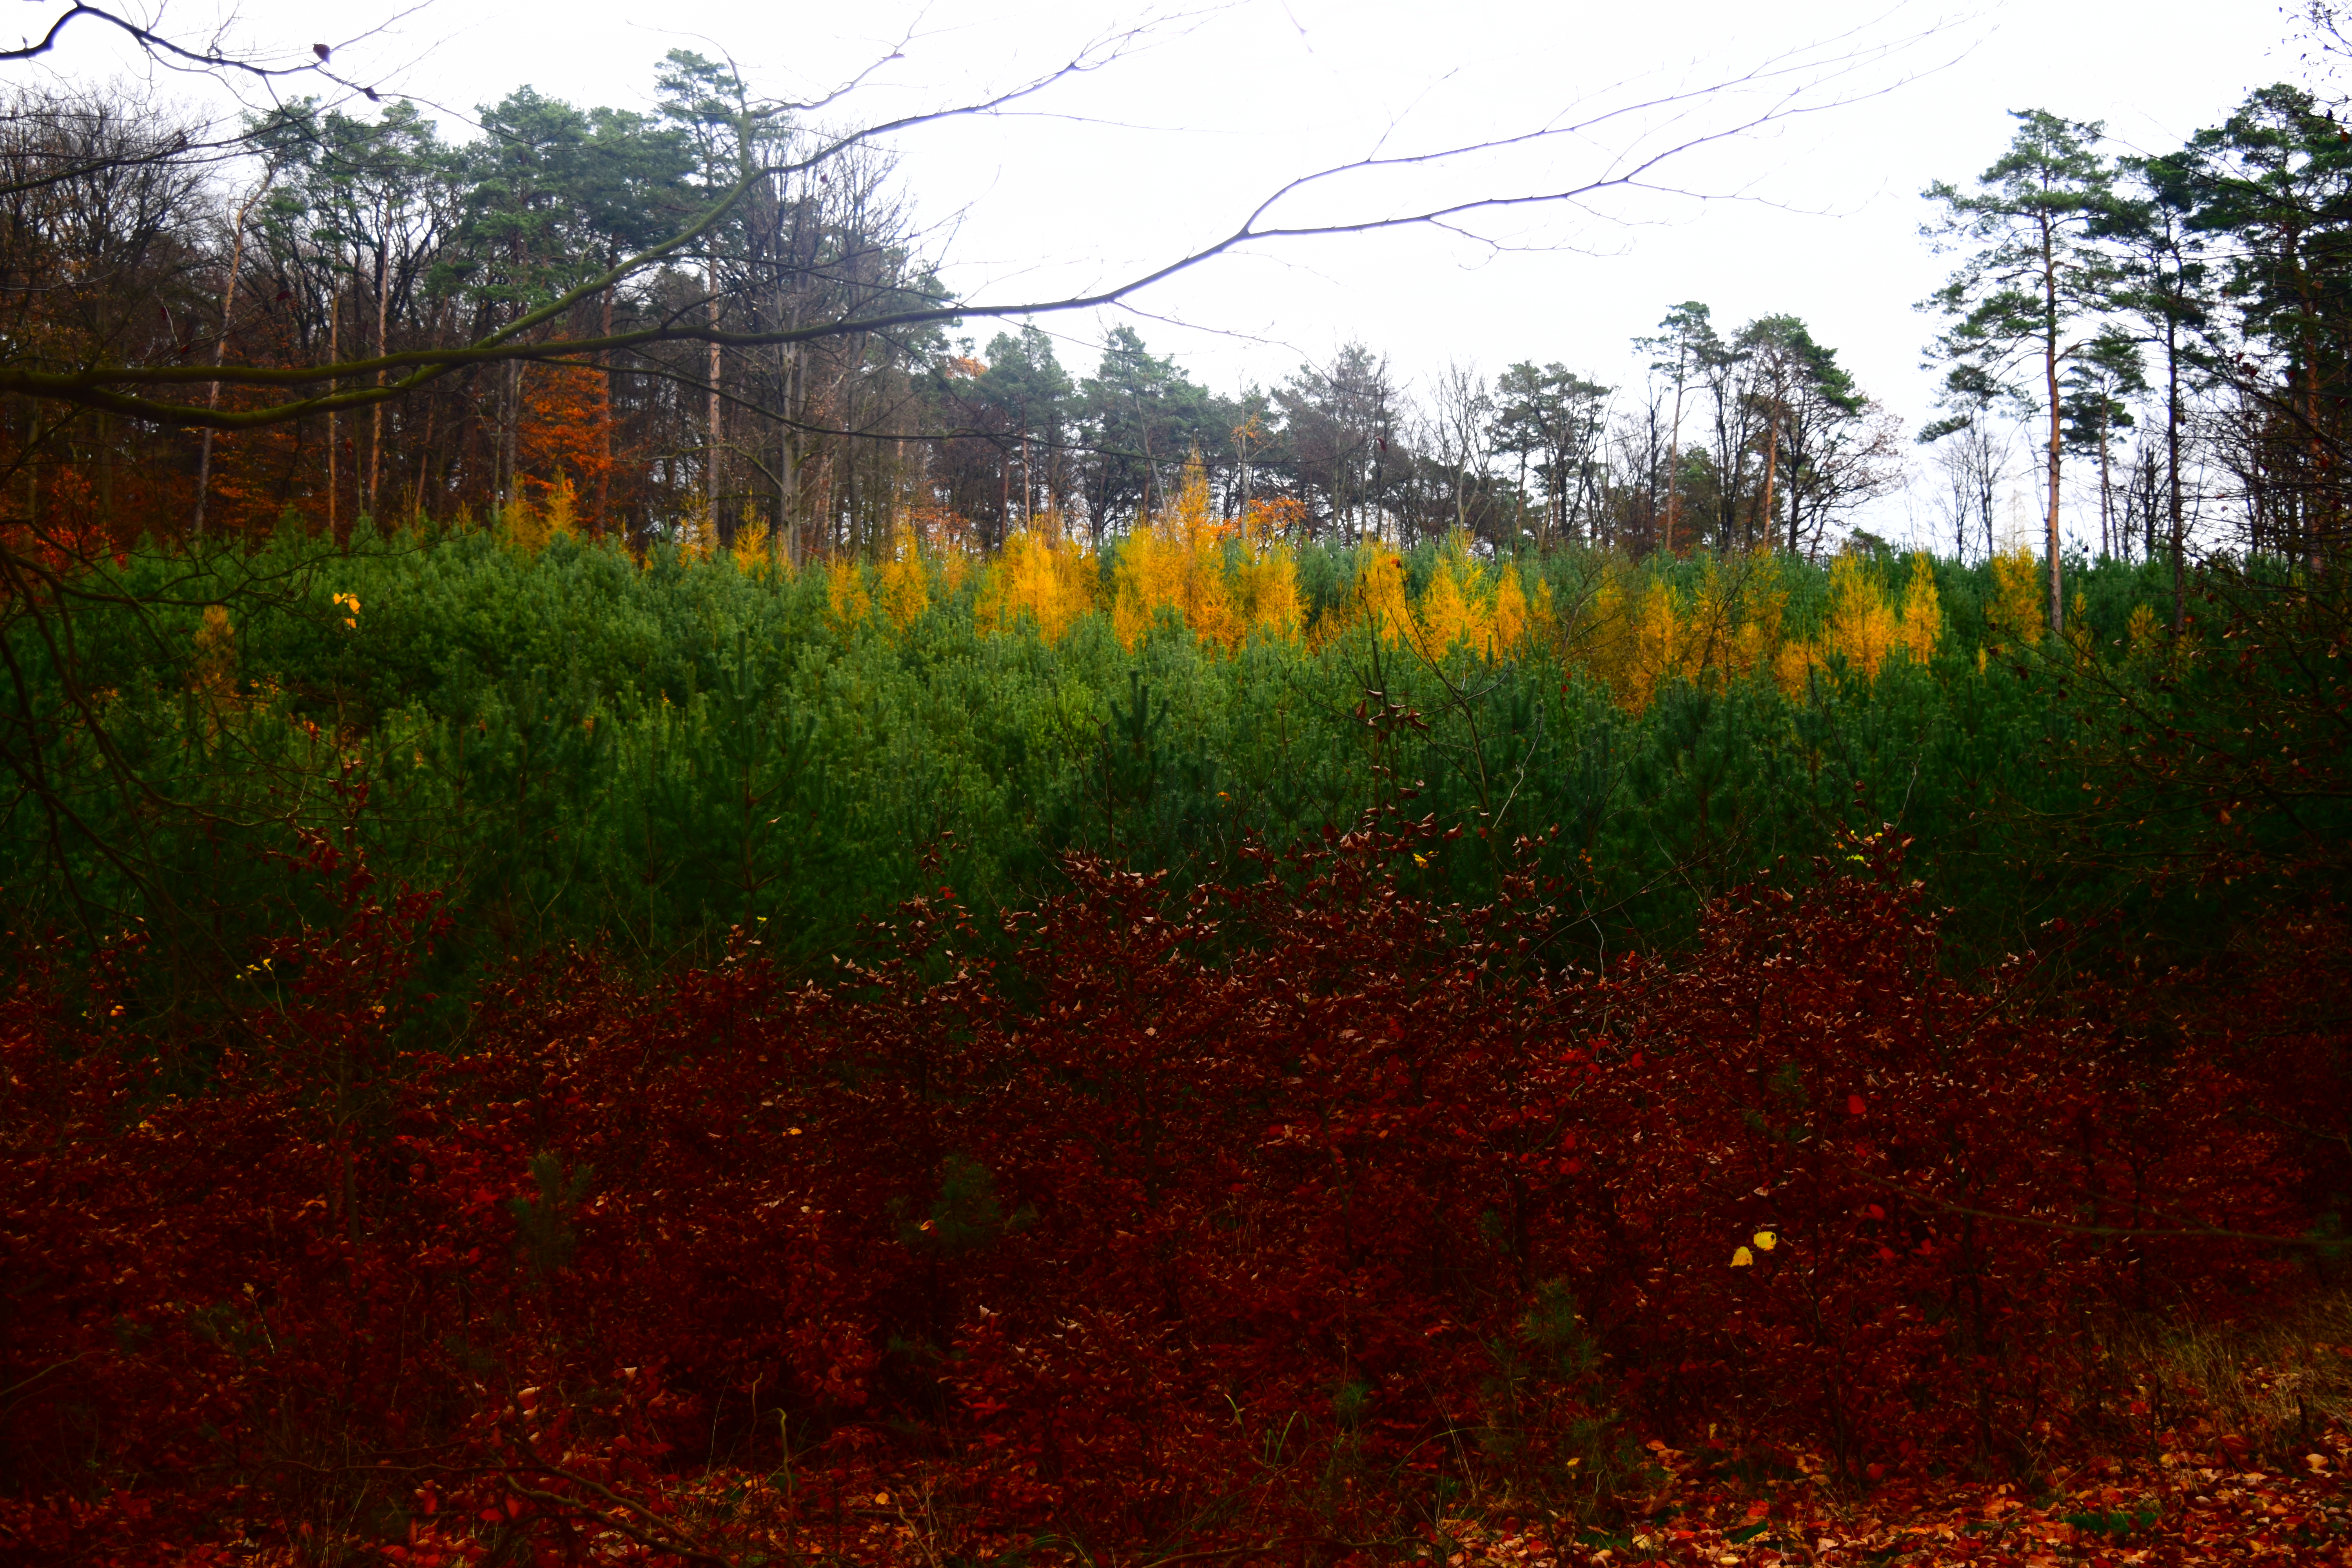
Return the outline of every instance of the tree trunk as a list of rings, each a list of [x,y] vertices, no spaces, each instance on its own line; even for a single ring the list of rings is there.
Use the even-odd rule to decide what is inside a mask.
[[[2111,461],[2111,404],[2102,389],[2100,416],[2100,486],[2102,552],[2115,554],[2115,532],[2112,517]]]
[[[2045,302],[2044,361],[2049,415],[2047,461],[2048,488],[2045,540],[2047,555],[2048,623],[2052,636],[2063,631],[2063,608],[2059,510],[2062,465],[2063,418],[2058,384],[2059,344],[2058,300],[2055,276],[2054,235],[2053,224],[2046,217],[2042,224]]]
[[[388,352],[388,303],[391,269],[386,246],[390,220],[387,204],[381,213],[377,248],[378,277],[376,323],[377,329],[376,352],[380,358]],[[377,516],[384,426],[385,405],[379,400],[372,411],[372,430],[370,465],[367,485],[367,510],[372,519]],[[379,368],[374,382],[379,389],[385,384],[386,371]]]
[[[2173,589],[2172,630],[2177,637],[2185,626],[2184,521],[2180,467],[2181,400],[2177,314],[2168,310],[2167,334],[2168,406],[2167,411],[2168,479]]]
[[[525,362],[518,360],[509,365],[506,416],[502,433],[504,483],[500,492],[503,505],[510,505],[520,498],[520,431],[524,415],[524,398]]]
[[[608,529],[613,455],[613,426],[616,415],[615,375],[610,350],[601,351],[605,402],[600,427],[600,468],[594,507],[593,531],[601,538]],[[610,286],[602,292],[600,335],[609,340],[613,332],[614,289]]]
[[[720,458],[723,430],[721,390],[722,352],[719,344],[713,341],[708,352],[709,401],[708,414],[709,428],[706,469],[708,520],[715,542],[719,532],[721,487]],[[714,331],[720,325],[721,312],[715,253],[707,261],[708,321]]]
[[[1675,406],[1670,426],[1670,436],[1666,456],[1667,483],[1664,531],[1664,549],[1669,554],[1673,554],[1678,498],[1679,424],[1682,416],[1685,393],[1683,375],[1677,372]]]
[[[232,321],[241,268],[245,226],[251,208],[268,189],[269,180],[266,174],[261,185],[237,211],[230,262],[225,287],[221,326],[212,358],[215,371],[222,364]],[[200,537],[205,532],[210,468],[215,432],[208,426],[203,434],[193,531]],[[208,384],[207,409],[217,409],[221,384],[216,379]]]
[[[1525,489],[1527,472],[1527,450],[1523,447],[1519,454],[1519,471],[1516,496],[1514,548],[1517,548],[1527,533],[1524,525],[1525,507]]]
[[[339,422],[337,414],[330,412],[328,418],[327,451],[328,462],[327,489],[327,523],[330,536],[340,541],[337,519],[339,479]],[[331,290],[329,305],[329,359],[331,363],[339,362],[340,283]]]

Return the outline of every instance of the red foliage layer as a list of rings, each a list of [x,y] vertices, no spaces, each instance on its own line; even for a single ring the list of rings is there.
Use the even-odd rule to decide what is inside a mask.
[[[657,1473],[724,1458],[790,1477],[797,1518],[840,1531],[845,1498],[916,1468],[1006,1530],[1049,1530],[1088,1549],[1380,1538],[1440,1509],[1465,1469],[1565,1507],[1639,1485],[1650,1437],[1684,1451],[1765,1434],[1876,1479],[1959,1462],[1997,1466],[2113,1416],[2077,1364],[2080,1324],[2105,1308],[2245,1300],[2296,1268],[2281,1248],[2190,1230],[2293,1235],[2306,1223],[2305,1152],[2253,1112],[2341,1063],[2333,1039],[2305,1040],[2303,1075],[2248,1077],[2211,1056],[2035,1009],[2029,965],[1964,984],[1937,972],[1936,923],[1875,841],[1801,895],[1763,890],[1717,908],[1687,960],[1564,975],[1541,963],[1558,916],[1524,883],[1487,910],[1435,910],[1408,894],[1410,829],[1353,834],[1311,862],[1171,909],[1153,880],[1074,863],[1070,895],[1013,921],[1013,962],[986,964],[951,900],[908,910],[896,957],[790,985],[746,942],[728,963],[645,992],[587,956],[513,967],[448,1050],[395,1051],[432,900],[379,894],[322,844],[310,863],[343,892],[345,922],[278,942],[251,972],[242,1044],[211,1058],[123,1030],[104,977],[75,1014],[35,963],[0,1017],[8,1096],[0,1116],[0,1537],[20,1559],[150,1560],[172,1542],[375,1541],[394,1561],[578,1557],[591,1533],[715,1552],[665,1501]]]

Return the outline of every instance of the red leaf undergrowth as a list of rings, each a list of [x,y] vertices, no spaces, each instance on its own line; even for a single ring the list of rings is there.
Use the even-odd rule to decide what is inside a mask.
[[[127,1029],[100,975],[77,1004],[36,952],[0,1015],[0,1542],[20,1561],[146,1561],[263,1550],[411,1563],[538,1561],[848,1552],[878,1511],[941,1532],[1090,1555],[1297,1542],[1299,1557],[1413,1552],[1473,1493],[1553,1520],[1621,1521],[1672,1479],[1662,1455],[1808,1460],[1837,1485],[1896,1487],[1949,1472],[2030,1475],[2058,1451],[2153,1432],[2098,1390],[2086,1326],[2118,1310],[2231,1311],[2302,1279],[2309,1254],[2260,1240],[2301,1232],[2326,1173],[2263,1106],[2341,1057],[2334,1036],[2305,1040],[2298,1079],[2049,1006],[2029,963],[1964,981],[1939,972],[1936,922],[1880,840],[1801,891],[1754,890],[1714,909],[1695,952],[1585,974],[1544,964],[1559,916],[1524,881],[1486,910],[1428,906],[1393,876],[1425,827],[1374,825],[1244,885],[1171,900],[1155,879],[1073,861],[1068,894],[1009,921],[1010,958],[992,963],[952,902],[910,906],[885,956],[787,981],[745,941],[724,963],[645,987],[584,953],[519,962],[493,979],[459,1040],[416,1049],[404,1005],[433,901],[383,894],[322,844],[310,848],[345,918],[271,945],[226,1049]],[[759,1508],[691,1477],[756,1476]]]

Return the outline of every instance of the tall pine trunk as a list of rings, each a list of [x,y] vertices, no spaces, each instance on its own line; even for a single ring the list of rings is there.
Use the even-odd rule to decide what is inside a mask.
[[[2053,221],[2045,216],[2042,222],[2045,315],[2043,342],[2049,418],[2047,451],[2047,508],[2045,535],[2048,589],[2048,626],[2053,636],[2062,632],[2063,613],[2060,529],[2063,416],[2058,381],[2060,353],[2059,303],[2056,280],[2055,236]]]
[[[608,529],[613,458],[613,427],[616,416],[615,376],[610,349],[600,351],[604,393],[604,416],[600,424],[600,462],[593,525],[596,534],[601,538]],[[601,303],[601,336],[609,340],[613,332],[614,288],[604,288]]]
[[[2177,312],[2168,310],[2166,322],[2168,391],[2167,423],[2168,478],[2173,596],[2171,626],[2176,637],[2185,626],[2184,520],[2180,467],[2181,398]]]
[[[709,428],[706,469],[708,521],[715,543],[720,537],[720,506],[721,488],[720,458],[723,429],[721,387],[722,349],[715,340],[708,347],[709,401],[708,405]],[[721,311],[715,251],[707,261],[708,319],[714,333],[720,324]]]

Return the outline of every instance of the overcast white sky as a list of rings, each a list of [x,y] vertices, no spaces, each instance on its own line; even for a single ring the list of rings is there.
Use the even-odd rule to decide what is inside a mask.
[[[1271,382],[1357,338],[1389,354],[1402,379],[1424,384],[1451,358],[1493,372],[1516,360],[1560,361],[1607,382],[1639,377],[1628,342],[1680,300],[1706,300],[1726,330],[1766,311],[1799,314],[1879,398],[1915,425],[1927,415],[1935,380],[1917,362],[1932,323],[1912,309],[1949,268],[1917,236],[1928,181],[1966,179],[1996,157],[2011,130],[2004,110],[2036,107],[2105,122],[2121,146],[2161,150],[2223,115],[2253,86],[2299,72],[2290,20],[2273,0],[1997,0],[1965,9],[1820,0],[1625,4],[1246,0],[1171,16],[1126,58],[1032,100],[1027,113],[933,126],[898,139],[907,183],[966,298],[1051,298],[1132,275],[1218,237],[1284,179],[1386,149],[1417,151],[1510,135],[1745,71],[1811,46],[1814,59],[1883,47],[1808,100],[1860,100],[1666,162],[1655,177],[1706,199],[1624,198],[1488,226],[1528,249],[1500,253],[1431,232],[1297,241],[1212,263],[1139,299],[1145,341],[1221,390]],[[905,38],[904,56],[829,114],[844,123],[968,100],[1049,70],[1088,39],[1150,17],[1135,8],[1066,0],[778,5],[740,0],[670,0],[657,7],[598,0],[437,0],[337,58],[353,76],[463,111],[524,83],[578,102],[645,107],[656,58],[672,46],[731,55],[756,91],[793,98],[834,84]],[[1562,188],[1600,174],[1632,147],[1658,148],[1761,107],[1755,93],[1698,103],[1671,126],[1636,119],[1405,184],[1358,180],[1298,212],[1318,218],[1378,216],[1437,195]],[[251,0],[232,25],[252,45],[295,50],[351,37],[386,11]],[[1090,370],[1107,316],[1047,319],[1074,373]],[[105,73],[110,47],[91,34],[52,57],[66,74]],[[1872,520],[1901,533],[1899,510]]]

